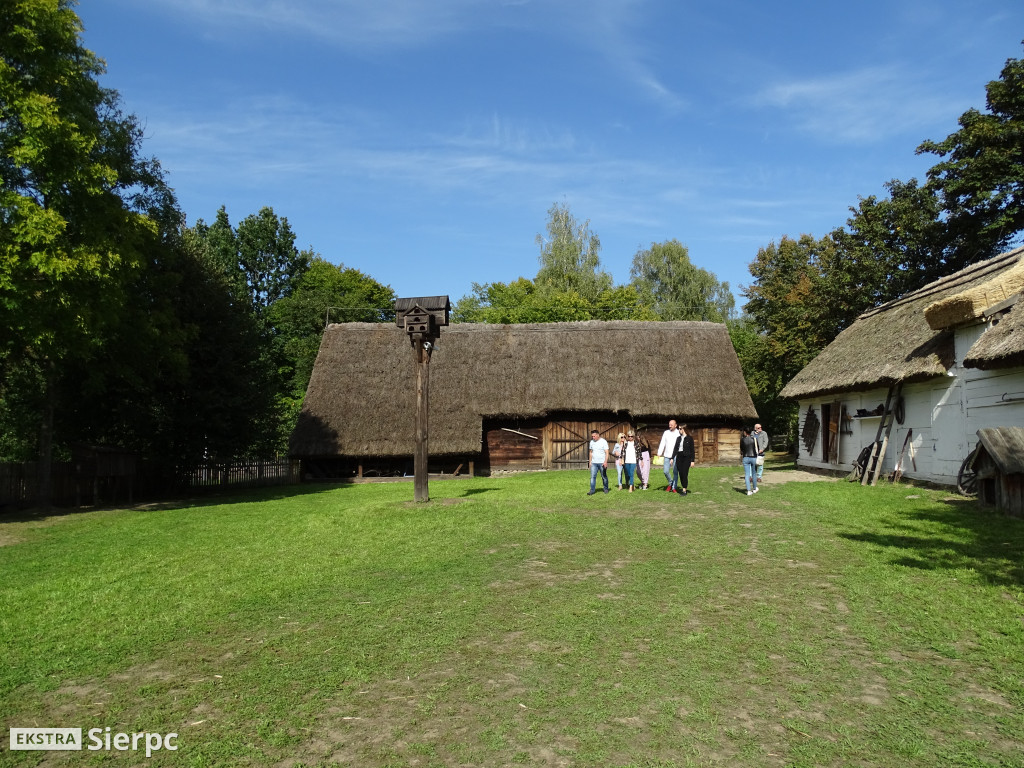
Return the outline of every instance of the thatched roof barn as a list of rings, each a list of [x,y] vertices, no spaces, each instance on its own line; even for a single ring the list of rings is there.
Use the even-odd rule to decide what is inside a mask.
[[[1015,275],[1024,250],[1020,248],[967,268],[898,299],[865,312],[782,389],[781,396],[793,399],[801,399],[834,393],[859,391],[924,380],[946,373],[954,363],[955,357],[953,325],[981,317],[987,308],[1006,298],[1003,291],[1005,273]],[[950,324],[929,325],[928,314],[934,318],[950,320]],[[950,304],[952,308],[943,318],[942,309]],[[978,295],[989,296],[989,301],[973,299]],[[1015,337],[1017,342],[1024,341],[1024,331]],[[978,292],[979,286],[990,290]]]
[[[675,418],[703,424],[737,425],[757,417],[725,325],[702,322],[587,322],[516,325],[456,324],[444,329],[430,361],[430,455],[478,456],[486,451],[485,422],[504,425],[504,430],[540,440],[541,421],[568,414],[589,414],[589,421],[653,422]],[[333,324],[326,328],[299,420],[291,439],[290,454],[299,457],[399,457],[412,455],[414,443],[415,365],[407,333],[391,324]]]
[[[898,468],[908,476],[944,483],[956,483],[965,459],[977,442],[978,429],[1005,426],[1024,426],[1024,281],[1024,248],[1019,248],[967,268],[863,314],[782,389],[781,395],[800,402],[801,435],[808,432],[797,463],[824,468],[853,463],[868,445],[887,443],[882,471]],[[892,398],[891,416],[882,406]]]

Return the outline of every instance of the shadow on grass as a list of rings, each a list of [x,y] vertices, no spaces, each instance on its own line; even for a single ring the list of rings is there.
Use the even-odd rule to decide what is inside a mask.
[[[992,584],[1007,586],[1024,586],[1024,521],[1006,516],[967,500],[944,500],[941,505],[913,511],[890,524],[890,532],[840,533],[842,538],[892,549],[892,564],[924,570],[974,570]]]
[[[347,483],[303,483],[305,484],[270,486],[246,489],[232,488],[198,489],[189,493],[183,492],[179,497],[155,501],[143,501],[132,503],[115,503],[81,507],[23,508],[0,509],[0,524],[30,522],[104,510],[127,509],[145,511],[162,511],[286,499],[329,492],[355,486]]]
[[[463,496],[469,496],[502,490],[501,488],[495,487],[491,487],[487,488],[475,488],[464,491]]]

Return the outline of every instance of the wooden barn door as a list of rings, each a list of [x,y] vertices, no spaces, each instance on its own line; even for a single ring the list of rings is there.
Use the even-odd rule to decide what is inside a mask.
[[[823,437],[823,458],[826,462],[838,465],[840,432],[841,402],[834,402],[822,405]]]
[[[627,422],[597,421],[556,420],[550,423],[547,429],[546,452],[548,458],[547,467],[551,469],[586,469],[588,465],[590,433],[595,428],[608,441],[610,449],[614,444],[618,432],[628,432],[629,426]]]
[[[699,462],[706,464],[713,464],[718,462],[718,429],[713,427],[706,427],[699,430],[700,434],[695,438],[700,441],[699,450]]]

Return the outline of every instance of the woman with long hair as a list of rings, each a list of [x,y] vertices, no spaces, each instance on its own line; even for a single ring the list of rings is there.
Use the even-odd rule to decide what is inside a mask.
[[[679,436],[674,447],[673,458],[673,479],[672,484],[676,492],[684,496],[688,494],[688,478],[689,470],[695,465],[695,447],[693,439],[689,432],[687,424],[679,426]]]

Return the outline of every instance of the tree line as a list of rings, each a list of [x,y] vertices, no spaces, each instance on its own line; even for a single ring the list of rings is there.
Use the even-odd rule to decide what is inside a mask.
[[[81,44],[82,27],[71,0],[13,0],[0,5],[0,461],[38,460],[44,503],[52,460],[70,457],[76,445],[115,445],[171,465],[282,452],[307,384],[326,319],[379,321],[392,309],[394,291],[359,271],[333,264],[312,251],[298,249],[288,220],[266,207],[233,225],[222,207],[210,225],[201,220],[189,227],[157,160],[142,154],[142,130],[136,117],[125,112],[117,92],[99,85],[105,64]]]
[[[723,322],[735,315],[735,300],[727,282],[720,282],[713,273],[695,265],[690,261],[688,248],[675,239],[638,249],[632,260],[631,279],[628,284],[616,286],[610,274],[602,268],[600,257],[600,237],[590,228],[590,220],[579,222],[566,204],[556,203],[548,210],[547,235],[538,235],[539,269],[534,279],[522,277],[508,283],[473,283],[471,293],[457,301],[453,309],[454,322],[515,323],[559,322],[590,320],[699,320]]]

